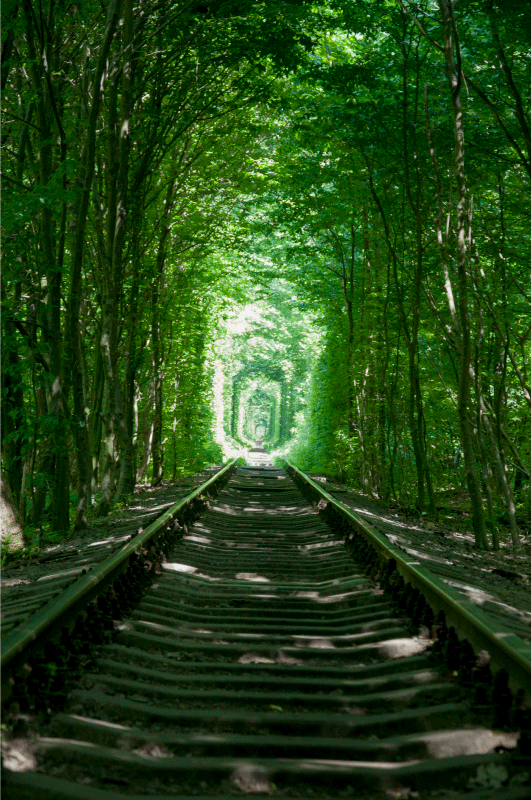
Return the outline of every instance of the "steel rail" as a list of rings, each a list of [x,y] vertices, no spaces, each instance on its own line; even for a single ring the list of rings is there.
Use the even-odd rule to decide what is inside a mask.
[[[448,626],[453,626],[460,637],[468,640],[476,650],[486,650],[490,655],[491,670],[505,669],[509,676],[509,685],[513,691],[523,690],[527,700],[531,700],[531,645],[509,630],[500,622],[489,616],[475,604],[439,578],[417,560],[407,556],[400,548],[390,543],[386,536],[377,530],[365,520],[327,492],[315,481],[290,462],[285,460],[289,471],[310,487],[353,527],[373,548],[384,563],[395,562],[398,572],[404,580],[420,591],[436,615],[440,610],[444,612]]]
[[[109,578],[114,577],[126,569],[131,556],[141,551],[150,540],[165,529],[168,523],[172,522],[179,513],[197,498],[206,492],[235,467],[238,458],[233,458],[213,476],[168,509],[143,531],[134,536],[118,550],[78,579],[56,598],[18,626],[1,640],[2,651],[1,660],[2,671],[12,663],[15,658],[31,645],[74,607],[77,614],[97,594],[103,585],[107,585]]]

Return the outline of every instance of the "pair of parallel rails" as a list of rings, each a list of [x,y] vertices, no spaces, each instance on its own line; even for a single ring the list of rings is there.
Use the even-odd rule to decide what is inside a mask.
[[[51,733],[35,738],[36,759],[25,772],[5,771],[5,789],[12,798],[73,799],[232,797],[247,793],[304,799],[312,797],[433,797],[435,774],[442,789],[471,798],[529,798],[529,705],[531,689],[531,647],[450,588],[289,462],[285,472],[271,468],[240,468],[234,459],[204,484],[4,637],[2,658],[4,693],[8,703],[52,714]],[[107,641],[93,666],[87,641]],[[85,672],[75,686],[68,686],[70,672],[81,665]],[[489,652],[490,666],[477,667],[477,653]],[[425,634],[413,636],[405,615]],[[425,636],[428,629],[437,632],[435,645]],[[466,690],[448,676],[459,673]],[[429,659],[428,652],[437,651],[439,662]],[[492,721],[506,731],[492,730]]]

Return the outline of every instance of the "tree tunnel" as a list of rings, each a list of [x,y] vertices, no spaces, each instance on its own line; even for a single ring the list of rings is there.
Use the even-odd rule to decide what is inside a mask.
[[[264,360],[249,362],[232,377],[231,414],[231,436],[245,445],[253,445],[259,438],[265,447],[271,448],[280,446],[289,436],[293,420],[292,395],[288,378],[281,366],[273,365]]]

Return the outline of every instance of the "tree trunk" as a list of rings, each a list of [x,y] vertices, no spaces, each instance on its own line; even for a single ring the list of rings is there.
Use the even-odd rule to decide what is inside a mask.
[[[479,399],[482,423],[485,429],[493,457],[495,469],[499,485],[505,500],[506,509],[508,515],[511,538],[514,550],[520,550],[520,541],[518,528],[516,520],[516,510],[514,498],[507,476],[503,457],[490,422],[489,412],[486,405],[484,397],[481,394]]]
[[[153,416],[152,412],[154,401],[154,384],[152,379],[149,386],[148,396],[144,407],[142,421],[141,437],[142,445],[142,456],[136,478],[137,482],[143,481],[149,467],[151,459],[153,431]]]
[[[520,160],[530,177],[531,177],[531,131],[527,119],[525,104],[515,83],[511,67],[508,61],[500,41],[496,17],[496,12],[493,7],[493,2],[485,4],[489,19],[493,42],[497,54],[501,69],[504,75],[508,89],[513,99],[513,112],[516,119],[525,144],[526,157],[520,148],[517,150]]]
[[[103,425],[103,406],[105,383],[101,353],[99,342],[96,342],[95,370],[95,374],[92,387],[89,420],[89,441],[91,460],[91,497],[95,496],[98,488],[99,474],[99,467]]]
[[[118,22],[118,10],[119,0],[110,0],[107,12],[106,26],[94,76],[92,83],[93,90],[92,99],[86,131],[86,140],[81,161],[83,173],[80,177],[81,196],[75,211],[75,224],[72,249],[71,278],[68,311],[68,343],[67,347],[69,375],[72,387],[75,423],[73,428],[77,463],[77,501],[75,525],[77,530],[87,526],[87,508],[90,503],[92,488],[90,461],[91,457],[87,432],[86,402],[83,384],[83,361],[79,319],[82,295],[82,269],[88,211],[95,167],[96,145],[96,130],[101,102],[102,82],[107,60]]]
[[[418,340],[421,311],[422,280],[424,267],[424,256],[423,225],[421,204],[422,194],[422,175],[418,166],[418,157],[415,138],[413,142],[414,181],[411,175],[410,164],[410,118],[407,68],[411,49],[405,45],[407,35],[406,18],[403,17],[403,57],[402,90],[403,103],[402,114],[402,131],[405,177],[405,190],[408,203],[414,218],[416,250],[413,267],[414,271],[412,295],[414,299],[409,314],[411,322],[408,326],[404,304],[402,287],[398,283],[396,259],[392,260],[397,293],[399,298],[399,310],[406,339],[408,351],[409,392],[408,403],[408,418],[415,461],[417,480],[417,494],[416,507],[420,510],[424,509],[426,483],[430,510],[435,513],[435,504],[426,447],[425,422],[420,377]],[[418,118],[420,69],[418,54],[415,62],[416,76],[412,116],[416,122]]]
[[[125,424],[130,451],[130,456],[127,460],[127,467],[124,471],[124,490],[126,494],[133,494],[136,482],[137,441],[138,437],[138,394],[136,382],[136,375],[142,360],[143,347],[138,348],[142,317],[139,293],[140,278],[139,274],[141,257],[139,250],[139,243],[143,221],[143,209],[137,198],[133,206],[132,217],[131,248],[132,254],[131,261],[132,265],[131,288],[128,301],[125,305],[128,309],[127,322],[128,327],[126,353],[124,403]]]
[[[151,443],[153,468],[152,469],[152,485],[156,486],[161,482],[163,475],[163,454],[162,439],[163,417],[163,359],[161,335],[161,298],[166,258],[166,244],[170,231],[171,214],[174,206],[175,181],[171,181],[168,186],[160,232],[154,277],[152,287],[152,320],[151,331],[152,337],[154,402],[152,439]]]
[[[159,288],[158,284],[162,276],[157,272],[152,291],[152,354],[154,395],[153,418],[153,430],[151,443],[152,463],[152,486],[158,486],[162,480],[163,472],[162,427],[163,386],[162,371],[163,367],[162,360],[160,334],[160,321]]]
[[[37,446],[37,429],[41,426],[41,421],[48,413],[45,390],[43,386],[34,386],[35,410],[35,424],[34,443],[28,463],[28,474],[26,485],[28,485],[31,496],[31,504],[27,519],[27,523],[40,525],[46,504],[46,500],[51,482],[51,476],[53,472],[53,450],[50,439],[47,437],[40,447]],[[44,478],[49,475],[49,481]],[[22,502],[25,504],[25,497]]]
[[[469,421],[471,369],[471,330],[468,303],[468,277],[467,273],[468,253],[467,243],[468,223],[468,196],[466,184],[465,161],[465,144],[461,90],[462,76],[460,58],[456,64],[453,47],[458,47],[457,36],[454,40],[455,23],[452,4],[447,0],[438,0],[439,6],[442,16],[444,35],[444,53],[447,76],[454,116],[454,161],[457,189],[456,228],[457,244],[458,312],[461,338],[460,345],[460,366],[457,405],[467,484],[472,507],[473,523],[476,547],[483,550],[488,549],[486,529],[480,483],[477,472],[473,439]]]
[[[62,300],[61,287],[62,273],[60,259],[58,264],[55,242],[55,224],[52,207],[45,205],[41,213],[41,237],[45,277],[43,328],[47,354],[48,369],[51,377],[48,402],[50,414],[54,417],[53,447],[54,461],[51,509],[52,513],[51,522],[53,531],[66,532],[69,528],[69,480],[68,411],[63,390],[61,311]],[[53,173],[52,141],[58,132],[52,130],[52,112],[53,100],[50,90],[50,82],[47,73],[51,69],[50,53],[53,49],[47,41],[36,46],[33,10],[29,0],[24,0],[24,8],[31,78],[36,97],[36,111],[40,137],[39,148],[39,181],[42,186],[48,185]],[[50,17],[47,22],[47,32],[50,36],[53,29],[53,16],[50,8]],[[61,128],[58,134],[63,138]]]
[[[5,472],[4,477],[7,481],[17,506],[19,506],[21,495],[23,464],[21,431],[25,426],[25,418],[26,414],[21,376],[21,362],[19,356],[15,328],[11,320],[4,314],[4,334],[2,344],[3,367],[1,376],[3,401],[0,405],[2,438],[2,458]],[[19,283],[16,292],[18,302],[21,290]],[[4,289],[1,294],[5,297]]]
[[[425,475],[428,469],[424,456],[418,424],[417,410],[422,408],[422,398],[418,397],[416,392],[418,369],[418,327],[420,315],[420,279],[422,272],[422,245],[418,242],[417,257],[420,263],[416,263],[415,270],[415,278],[414,301],[412,312],[412,325],[410,326],[404,305],[403,290],[398,271],[398,257],[392,238],[388,219],[374,185],[373,174],[368,160],[365,156],[365,160],[369,174],[369,186],[384,227],[385,238],[391,262],[401,331],[405,334],[408,356],[408,396],[407,415],[409,432],[415,460],[417,493],[415,505],[420,511],[424,506],[424,487]],[[419,233],[417,224],[417,237]]]
[[[101,473],[100,499],[96,511],[96,517],[106,516],[110,511],[114,492],[115,474],[115,442],[114,419],[111,394],[112,388],[112,374],[110,381],[104,365],[104,384],[102,406],[102,426],[103,434],[102,439],[103,461]],[[102,354],[104,349],[102,340],[101,344]],[[102,334],[102,339],[106,334]]]
[[[2,548],[3,552],[21,549],[25,545],[24,532],[18,512],[17,505],[3,472],[0,472],[0,533]]]
[[[119,472],[114,502],[119,502],[127,492],[130,485],[133,466],[133,453],[131,437],[129,436],[124,404],[124,394],[118,370],[118,350],[117,333],[120,299],[123,291],[124,269],[124,248],[128,210],[128,205],[130,138],[130,120],[133,108],[133,9],[132,0],[122,0],[123,12],[122,46],[123,50],[120,118],[118,146],[118,163],[116,187],[116,206],[113,210],[114,228],[109,239],[111,263],[108,297],[109,347],[112,359],[113,391],[114,405],[113,409],[115,430],[119,447]]]

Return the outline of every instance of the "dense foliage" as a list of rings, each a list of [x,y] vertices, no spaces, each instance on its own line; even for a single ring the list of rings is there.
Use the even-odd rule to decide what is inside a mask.
[[[4,217],[2,431],[2,471],[24,521],[68,531],[70,493],[76,499],[75,525],[84,526],[91,506],[102,515],[147,477],[155,484],[216,460],[257,438],[309,469],[331,471],[366,492],[435,512],[442,491],[467,488],[477,547],[498,546],[500,521],[506,524],[516,548],[531,514],[531,389],[527,371],[531,350],[529,269],[531,158],[531,23],[525,0],[464,0],[454,6],[447,0],[331,0],[320,5],[300,0],[153,3],[112,0],[104,7],[85,2],[10,0],[3,7]]]

